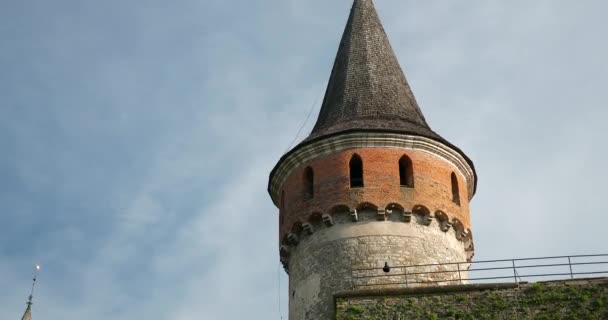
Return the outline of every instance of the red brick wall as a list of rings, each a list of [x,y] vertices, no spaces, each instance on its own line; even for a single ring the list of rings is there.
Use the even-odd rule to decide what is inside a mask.
[[[282,187],[284,194],[284,207],[280,211],[280,235],[282,239],[296,222],[307,222],[313,212],[328,213],[335,205],[346,205],[353,209],[363,202],[367,202],[383,208],[390,203],[398,203],[409,211],[416,205],[423,205],[433,212],[441,210],[447,213],[451,219],[458,218],[463,224],[465,229],[470,228],[468,193],[465,178],[447,161],[422,151],[385,148],[362,148],[343,151],[313,160],[294,170]],[[349,172],[349,161],[355,152],[363,159],[364,187],[350,189]],[[414,188],[400,187],[398,160],[405,154],[413,161]],[[310,165],[314,171],[314,197],[306,201],[304,182],[304,169]],[[460,207],[452,202],[451,179],[451,172],[456,172],[460,193]]]

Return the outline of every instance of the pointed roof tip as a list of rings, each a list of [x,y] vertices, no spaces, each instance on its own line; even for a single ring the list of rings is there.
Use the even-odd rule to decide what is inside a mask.
[[[444,142],[445,140],[430,129],[419,107],[395,55],[375,9],[372,0],[354,0],[352,8],[337,53],[317,122],[307,140],[351,130],[387,130],[420,135]]]
[[[29,302],[27,303],[27,307],[21,319],[22,320],[30,320],[32,319],[31,314],[31,306],[32,304],[33,303]]]

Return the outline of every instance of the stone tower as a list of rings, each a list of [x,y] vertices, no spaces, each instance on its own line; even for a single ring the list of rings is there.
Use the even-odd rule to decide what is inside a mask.
[[[401,266],[470,261],[473,255],[472,235],[470,230],[469,203],[475,192],[477,178],[472,161],[458,148],[430,129],[418,105],[394,54],[371,0],[355,0],[336,57],[318,119],[310,135],[280,159],[270,174],[268,189],[274,203],[279,208],[280,258],[289,276],[289,320],[319,320],[332,319],[334,312],[333,294],[338,291],[353,289],[353,269],[392,267]],[[429,281],[448,275],[429,275]],[[373,286],[373,277],[367,285]]]

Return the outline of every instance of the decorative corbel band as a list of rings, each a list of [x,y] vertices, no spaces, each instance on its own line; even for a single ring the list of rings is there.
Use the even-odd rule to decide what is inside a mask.
[[[418,223],[425,226],[431,226],[438,227],[441,231],[446,232],[451,231],[457,240],[464,243],[464,247],[467,258],[470,262],[474,254],[474,248],[472,232],[470,229],[466,229],[458,218],[451,218],[449,213],[438,210],[433,213],[426,207],[422,205],[416,205],[410,210],[405,209],[400,205],[390,204],[386,207],[377,207],[373,204],[365,203],[369,208],[369,206],[377,208],[376,213],[376,217],[371,216],[361,217],[364,221],[370,222],[375,220],[379,223],[387,223],[390,214],[400,214],[404,223]],[[353,223],[357,223],[360,219],[356,209],[347,209],[338,212],[322,214],[321,221],[315,222],[305,222],[301,223],[301,228],[295,228],[287,234],[280,247],[280,259],[284,268],[287,272],[292,249],[308,237],[312,237],[315,232],[323,229],[332,227],[336,224]],[[395,213],[396,207],[399,211]]]
[[[288,233],[280,248],[280,260],[285,270],[289,272],[289,263],[292,251],[300,242],[304,241],[309,237],[314,237],[314,231],[332,227],[336,224],[351,223],[357,223],[359,219],[354,219],[357,211],[354,209],[332,214],[322,214],[322,222],[315,226],[311,223],[303,223],[300,231]],[[453,234],[458,241],[463,242],[464,250],[468,261],[470,261],[474,255],[474,247],[472,233],[470,229],[463,229],[462,224],[457,218],[450,222],[447,214],[442,212],[443,216],[439,216],[428,213],[422,215],[420,219],[411,219],[415,215],[421,215],[406,211],[402,213],[404,218],[404,223],[418,223],[425,226],[437,227],[444,232],[448,232],[453,226]],[[387,221],[385,214],[386,210],[379,209],[377,212],[378,223],[386,223]],[[340,215],[347,215],[351,217],[350,221],[344,216],[337,218],[334,222],[334,218]],[[374,220],[366,220],[370,222]]]

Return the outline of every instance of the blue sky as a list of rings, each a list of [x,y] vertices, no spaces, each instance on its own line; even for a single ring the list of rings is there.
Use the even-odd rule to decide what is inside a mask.
[[[314,123],[351,1],[285,1],[149,0],[68,1],[0,0],[0,319],[17,319],[24,310],[34,263],[43,265],[34,307],[34,319],[240,319],[280,319],[278,301],[286,317],[286,276],[279,269],[277,234],[278,216],[265,190],[269,170],[294,141],[303,139]],[[431,127],[464,150],[476,164],[480,182],[471,209],[477,259],[487,259],[605,252],[607,215],[604,199],[608,150],[606,122],[608,115],[608,45],[605,41],[607,4],[602,1],[421,1],[375,0],[376,6],[396,53]],[[295,136],[313,105],[313,114],[299,135]]]

